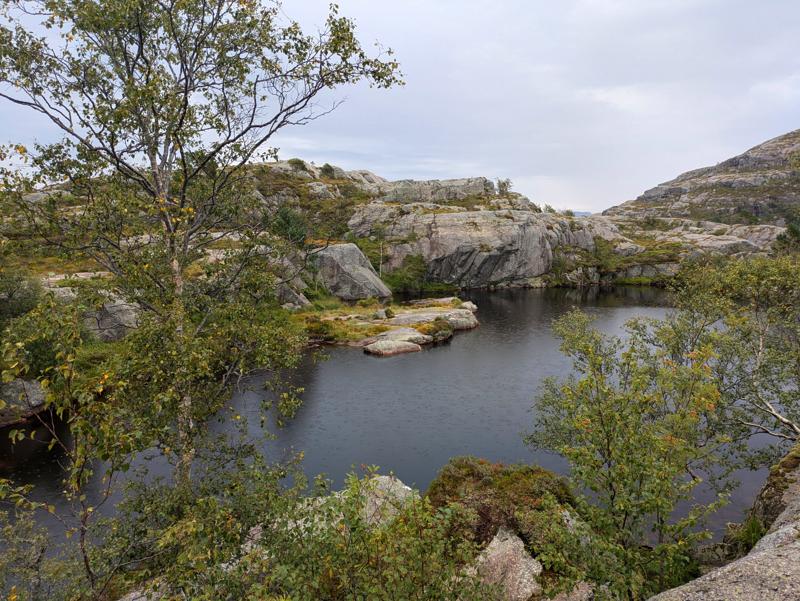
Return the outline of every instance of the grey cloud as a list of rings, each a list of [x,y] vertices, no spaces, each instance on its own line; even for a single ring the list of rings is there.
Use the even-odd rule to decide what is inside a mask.
[[[800,4],[789,0],[578,0],[574,1],[522,0],[339,0],[342,12],[356,19],[363,41],[377,40],[394,48],[406,75],[407,85],[387,92],[359,86],[325,97],[323,103],[346,99],[334,113],[307,126],[286,131],[274,141],[284,157],[297,156],[352,168],[367,168],[389,178],[456,177],[474,175],[511,178],[520,192],[563,209],[599,210],[636,196],[642,191],[685,170],[717,162],[769,138],[800,127]],[[46,124],[25,125],[17,110],[0,104],[5,136],[21,141],[48,134]],[[284,11],[309,26],[322,21],[329,0],[285,0]]]

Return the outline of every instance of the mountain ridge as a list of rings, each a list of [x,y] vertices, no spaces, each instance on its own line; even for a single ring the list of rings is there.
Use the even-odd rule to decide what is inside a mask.
[[[695,219],[730,224],[770,224],[782,226],[797,219],[800,209],[800,128],[766,141],[717,164],[688,171],[643,192],[639,197],[602,211],[604,216],[645,219],[654,217]]]

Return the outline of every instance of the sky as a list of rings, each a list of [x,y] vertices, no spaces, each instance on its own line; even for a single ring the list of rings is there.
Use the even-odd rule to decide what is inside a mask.
[[[362,43],[378,42],[393,49],[404,73],[405,85],[388,91],[359,86],[338,90],[322,102],[344,101],[333,113],[306,126],[283,131],[272,143],[284,158],[299,157],[319,164],[327,162],[349,169],[367,169],[389,179],[424,179],[481,176],[511,179],[516,191],[560,209],[598,211],[632,198],[686,170],[714,164],[773,137],[800,128],[800,2],[792,0],[338,0],[342,13],[355,19]],[[0,103],[0,140],[26,143],[51,139],[53,128],[20,109]],[[330,0],[284,0],[284,12],[310,29],[323,21]]]

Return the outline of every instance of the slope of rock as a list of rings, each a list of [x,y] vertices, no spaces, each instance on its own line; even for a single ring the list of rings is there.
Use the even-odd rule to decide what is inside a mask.
[[[757,599],[761,601],[785,601],[791,599],[800,599],[800,448],[796,448],[775,467],[757,500],[754,509],[755,515],[772,521],[769,530],[747,555],[682,586],[665,592],[653,597],[652,601],[749,601]]]
[[[622,249],[636,249],[609,220],[601,217],[578,219],[527,210],[476,210],[426,203],[415,203],[398,205],[376,201],[357,209],[347,225],[356,237],[370,237],[381,231],[388,242],[383,268],[390,272],[401,268],[409,257],[419,256],[424,259],[430,279],[464,288],[492,286],[516,286],[533,285],[533,279],[551,271],[556,249],[567,247],[594,252],[596,236],[614,242]]]
[[[331,245],[316,252],[311,257],[317,268],[317,276],[322,284],[335,296],[341,299],[349,301],[373,297],[380,298],[387,298],[391,296],[391,292],[381,280],[362,252],[354,243]]]
[[[679,217],[729,223],[769,223],[784,225],[785,221],[795,218],[800,205],[800,129],[768,141],[717,165],[690,171],[646,191],[636,199],[606,210],[604,214],[609,216],[642,219],[650,217]]]

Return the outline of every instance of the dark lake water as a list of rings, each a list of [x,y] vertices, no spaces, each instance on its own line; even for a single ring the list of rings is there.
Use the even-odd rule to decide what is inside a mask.
[[[664,317],[669,299],[661,289],[629,287],[606,290],[515,290],[461,294],[478,304],[479,329],[457,334],[450,343],[411,354],[388,358],[373,358],[354,348],[326,348],[327,360],[319,361],[309,356],[294,376],[293,384],[304,387],[304,403],[293,420],[278,432],[277,440],[266,443],[270,455],[276,457],[303,450],[305,472],[311,476],[323,473],[340,485],[346,473],[363,465],[378,465],[383,473],[392,472],[408,484],[424,490],[441,467],[453,456],[471,454],[495,461],[535,463],[562,473],[567,469],[563,461],[551,454],[531,452],[522,442],[522,435],[531,428],[533,400],[543,378],[569,374],[570,364],[560,352],[551,331],[552,320],[577,305],[595,317],[598,328],[618,334],[627,320],[635,316]],[[727,521],[738,521],[765,479],[764,471],[740,473],[743,483],[726,508],[716,514],[712,525],[718,532]],[[59,504],[59,466],[51,459],[31,463],[16,471],[16,478],[38,485],[40,497]],[[251,390],[235,394],[230,409],[257,425],[260,417],[260,377],[250,377]]]

